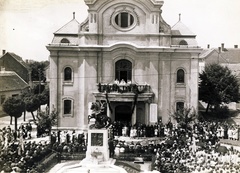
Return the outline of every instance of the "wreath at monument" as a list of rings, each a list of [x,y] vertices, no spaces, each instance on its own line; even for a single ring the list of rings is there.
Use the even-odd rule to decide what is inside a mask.
[[[101,101],[97,100],[97,101],[92,103],[91,108],[90,108],[92,111],[91,115],[88,115],[88,121],[92,120],[90,119],[95,119],[95,124],[91,125],[90,124],[90,128],[95,128],[99,129],[103,128],[107,128],[112,124],[111,122],[111,118],[107,116],[107,105],[106,101]]]

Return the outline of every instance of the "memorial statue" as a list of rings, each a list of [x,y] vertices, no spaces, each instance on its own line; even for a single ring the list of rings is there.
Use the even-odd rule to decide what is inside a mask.
[[[92,128],[94,127],[98,129],[104,128],[108,128],[111,124],[111,118],[107,116],[107,103],[105,101],[101,101],[97,100],[96,102],[93,102],[90,109],[92,110],[92,114],[90,115],[88,115],[88,121],[90,121],[90,119],[94,118],[96,123],[91,126],[89,127]]]

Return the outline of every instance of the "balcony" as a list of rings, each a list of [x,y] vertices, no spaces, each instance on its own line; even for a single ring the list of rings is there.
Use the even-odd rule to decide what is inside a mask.
[[[101,93],[107,93],[105,92],[110,93],[139,93],[137,94],[144,93],[149,93],[151,88],[149,84],[140,85],[136,84],[123,84],[125,85],[117,84],[105,84],[99,83],[98,86],[98,91]]]
[[[107,93],[109,101],[115,101],[132,102],[136,96],[137,94],[138,100],[139,101],[151,101],[154,95],[149,84],[141,84],[143,85],[135,84],[123,84],[125,85],[117,84],[106,84],[100,83],[96,86],[98,86],[98,92],[94,93],[93,93],[96,98],[101,100],[102,99],[106,99],[106,93]]]

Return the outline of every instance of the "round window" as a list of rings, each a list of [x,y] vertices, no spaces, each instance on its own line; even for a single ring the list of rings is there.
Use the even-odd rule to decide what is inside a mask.
[[[137,23],[136,19],[136,15],[135,14],[128,11],[123,11],[115,13],[115,15],[113,15],[112,19],[112,23],[115,28],[123,31],[127,31],[133,28]]]
[[[132,26],[132,25],[134,22],[134,18],[130,13],[124,12],[120,12],[122,13],[117,14],[115,18],[115,22],[119,27],[123,28],[127,28],[131,26]]]

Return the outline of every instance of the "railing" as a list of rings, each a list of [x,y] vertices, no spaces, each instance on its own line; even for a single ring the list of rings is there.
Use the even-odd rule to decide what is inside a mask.
[[[107,84],[99,83],[98,86],[98,91],[102,93],[106,92],[109,93],[137,93],[135,92],[142,93],[149,93],[150,91],[150,85],[148,84],[138,85],[140,84],[123,84],[125,85],[117,84]]]

